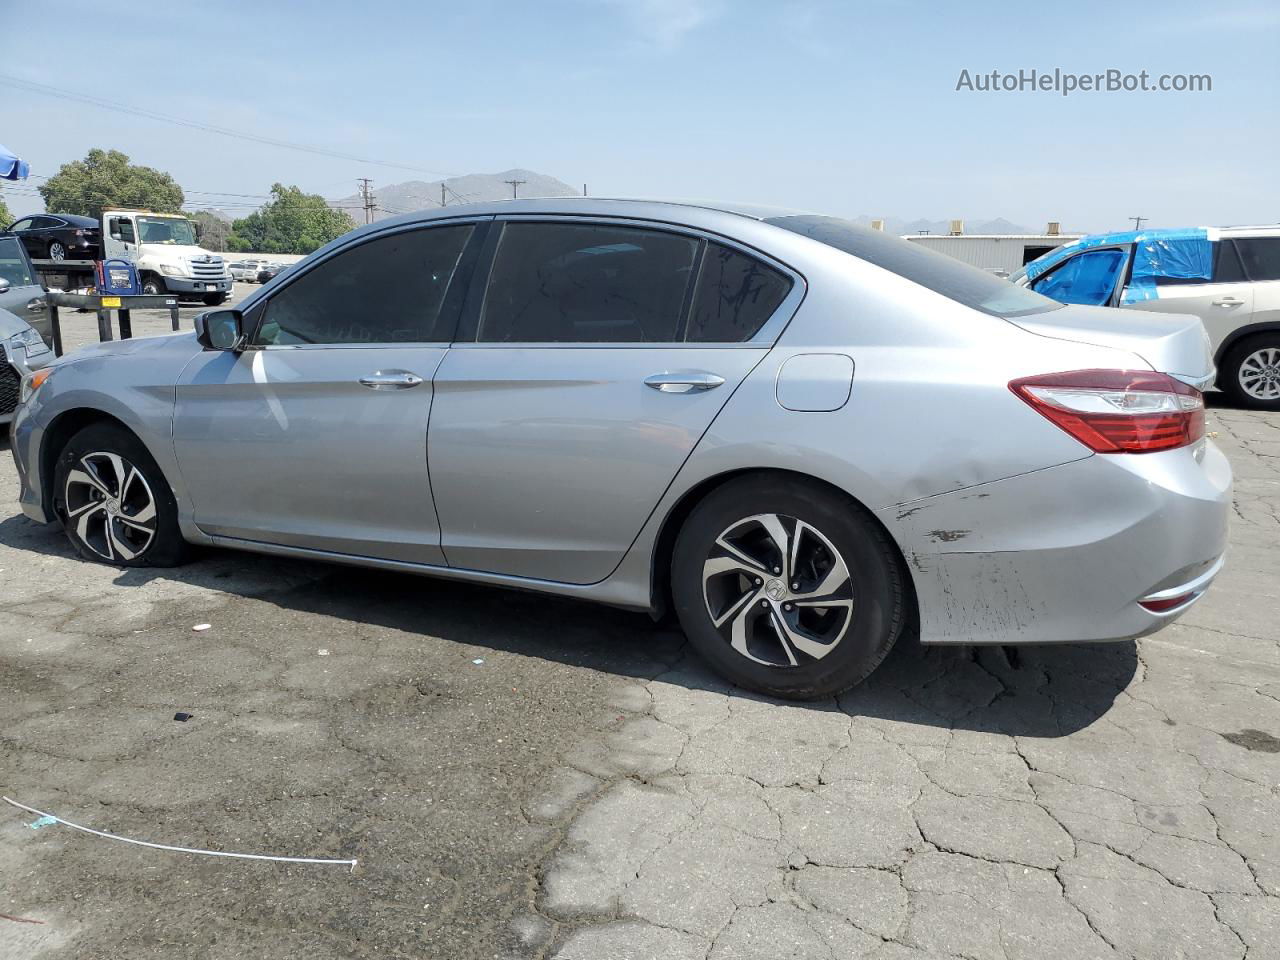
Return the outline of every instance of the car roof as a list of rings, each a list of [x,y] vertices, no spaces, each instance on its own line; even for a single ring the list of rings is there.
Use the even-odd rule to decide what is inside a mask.
[[[525,198],[478,202],[426,209],[378,221],[373,226],[381,226],[398,221],[409,222],[467,216],[498,216],[506,214],[544,214],[632,216],[642,219],[673,219],[677,221],[692,217],[702,211],[761,221],[772,218],[805,215],[804,211],[753,204],[709,201],[616,197],[568,197]]]

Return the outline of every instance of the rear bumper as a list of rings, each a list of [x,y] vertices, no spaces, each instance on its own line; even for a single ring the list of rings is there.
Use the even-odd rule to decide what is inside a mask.
[[[1149,634],[1173,621],[1198,600],[1221,568],[1226,549],[1232,478],[1229,463],[1213,443],[1206,440],[1192,448],[1145,455],[1098,456],[881,510],[879,516],[900,544],[916,586],[923,643],[1015,644],[1120,640]],[[1172,598],[1179,602],[1153,612],[1139,603]]]

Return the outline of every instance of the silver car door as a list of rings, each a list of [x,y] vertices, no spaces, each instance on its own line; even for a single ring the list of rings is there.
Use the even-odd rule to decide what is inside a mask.
[[[394,230],[357,241],[302,271],[249,312],[255,332],[251,347],[242,353],[206,352],[186,368],[178,386],[174,423],[174,445],[198,526],[208,534],[355,555],[422,563],[441,563],[439,532],[431,499],[426,460],[426,433],[433,400],[432,378],[452,337],[458,309],[449,294],[460,259],[475,229],[475,223],[458,222],[424,228]]]
[[[686,458],[741,381],[762,358],[802,295],[802,282],[787,270],[696,236],[607,221],[567,223],[509,218],[497,242],[483,303],[472,311],[473,342],[453,346],[438,370],[428,448],[432,482],[445,555],[451,566],[571,583],[600,581],[615,568]],[[703,319],[732,281],[741,307],[742,275],[725,282],[713,251],[726,250],[756,273],[739,329],[689,321],[690,315]],[[687,342],[686,323],[698,329],[699,343]]]

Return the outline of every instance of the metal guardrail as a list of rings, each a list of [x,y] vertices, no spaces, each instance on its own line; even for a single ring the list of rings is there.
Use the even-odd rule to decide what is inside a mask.
[[[172,295],[157,295],[115,296],[107,294],[74,294],[62,292],[50,292],[45,295],[49,307],[54,351],[57,356],[63,355],[63,347],[59,307],[96,310],[97,316],[99,340],[105,342],[113,340],[111,311],[115,310],[117,314],[120,340],[132,338],[131,309],[168,309],[173,332],[180,329],[179,303],[177,297]]]

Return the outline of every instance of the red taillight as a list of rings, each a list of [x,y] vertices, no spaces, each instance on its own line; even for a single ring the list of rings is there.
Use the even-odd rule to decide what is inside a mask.
[[[1097,453],[1139,453],[1163,451],[1189,445],[1204,436],[1204,404],[1201,392],[1167,375],[1150,371],[1096,369],[1027,377],[1009,382],[1010,389],[1037,411]]]

